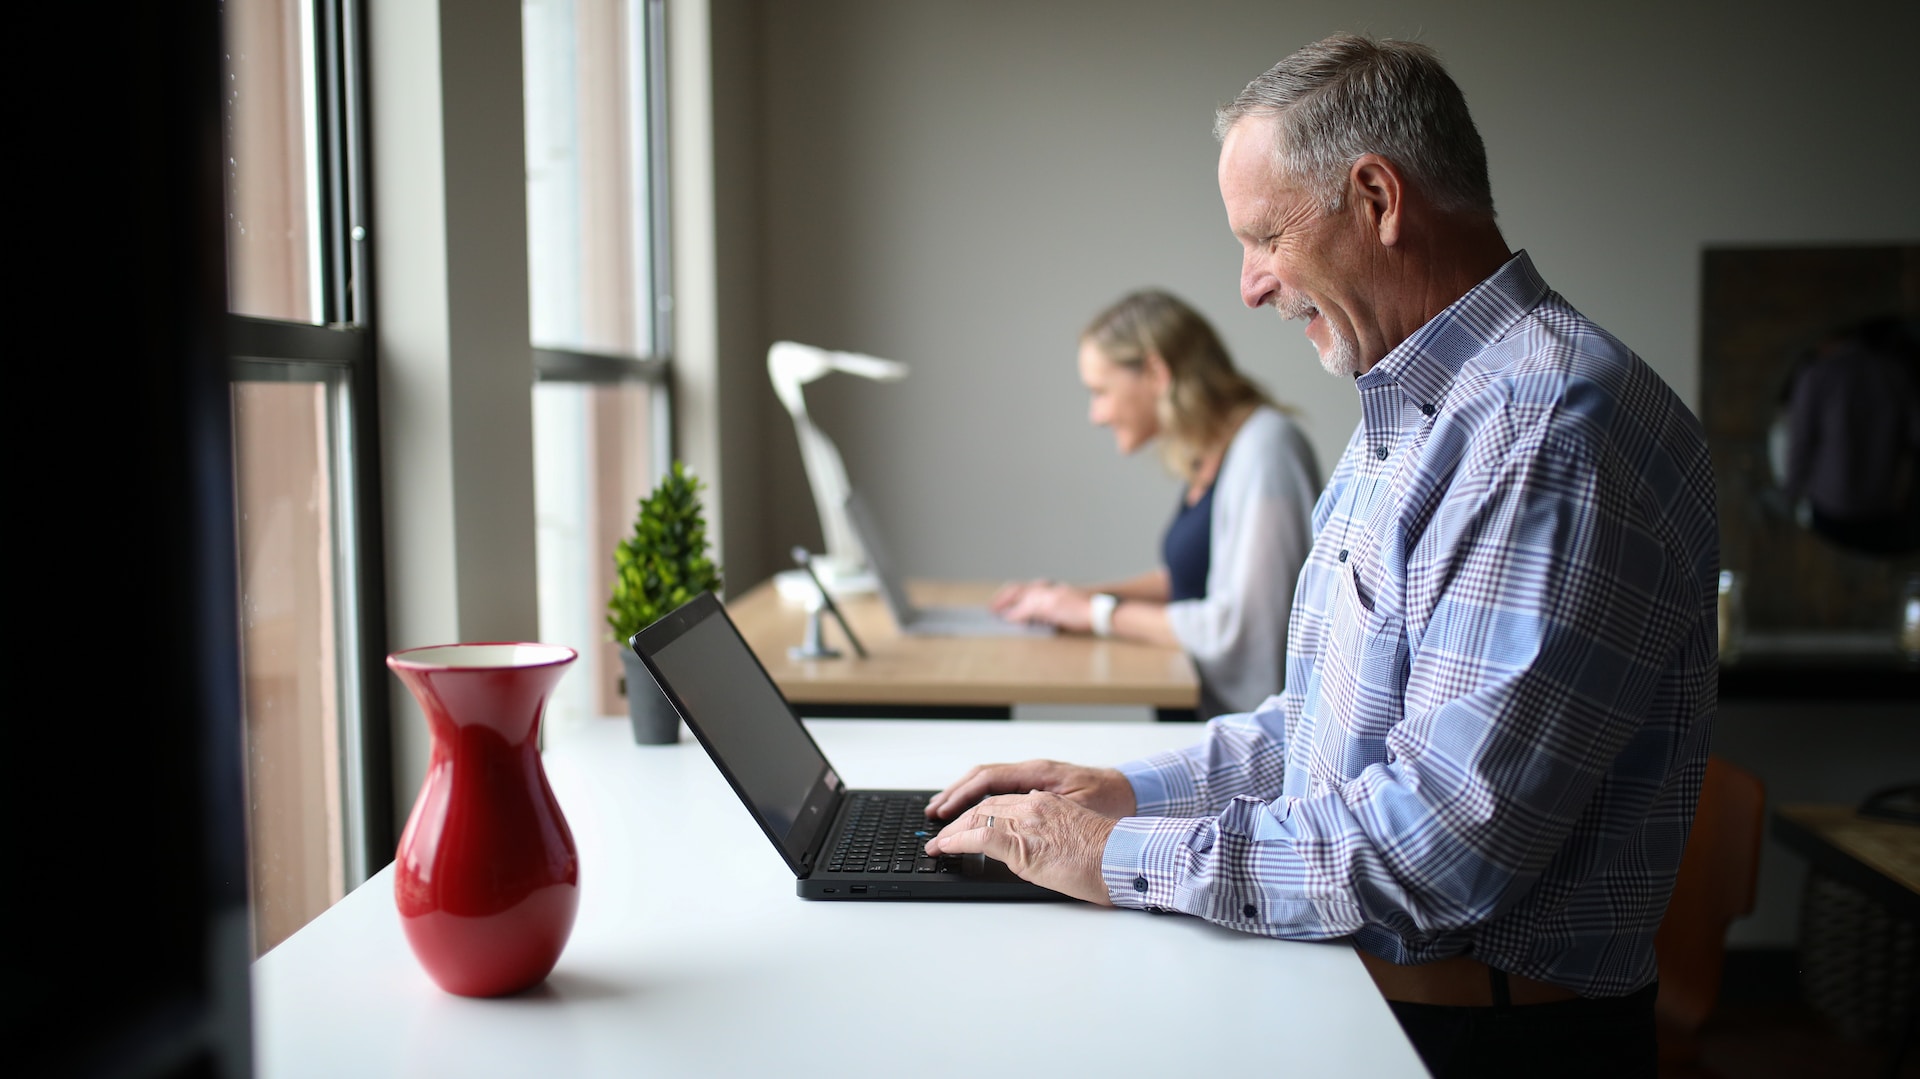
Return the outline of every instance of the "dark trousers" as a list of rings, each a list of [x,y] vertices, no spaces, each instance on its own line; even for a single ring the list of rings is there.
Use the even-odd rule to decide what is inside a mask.
[[[1583,999],[1541,1004],[1479,1007],[1462,1007],[1388,1002],[1428,1070],[1438,1079],[1480,1079],[1484,1077],[1575,1077],[1655,1079],[1659,1067],[1653,1010],[1658,983],[1623,997]]]

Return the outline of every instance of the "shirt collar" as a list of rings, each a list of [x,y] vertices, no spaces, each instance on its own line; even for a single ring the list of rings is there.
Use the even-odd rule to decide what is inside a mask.
[[[1361,392],[1396,383],[1414,403],[1439,403],[1463,363],[1500,339],[1521,318],[1539,303],[1549,290],[1523,249],[1389,352],[1379,363],[1355,380]]]

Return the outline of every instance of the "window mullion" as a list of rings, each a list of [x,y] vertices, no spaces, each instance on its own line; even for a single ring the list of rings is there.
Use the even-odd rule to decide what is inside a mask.
[[[366,757],[368,726],[365,715],[368,700],[364,641],[366,584],[362,576],[368,572],[360,548],[362,499],[358,480],[360,449],[356,428],[352,370],[330,382],[328,418],[333,505],[333,567],[339,616],[334,627],[340,723],[340,776],[345,880],[349,891],[367,878],[375,867],[369,847],[368,792],[375,777],[369,774]],[[387,785],[384,777],[377,777],[381,788]]]
[[[341,0],[315,0],[316,41],[319,52],[316,122],[319,156],[317,172],[321,218],[317,232],[322,259],[321,278],[325,286],[321,310],[326,323],[351,322],[348,245],[346,152],[344,126],[343,48]]]
[[[370,360],[369,336],[363,328],[351,326],[316,326],[236,315],[228,318],[228,351],[233,357],[317,363],[351,367]]]
[[[648,82],[649,208],[652,233],[653,350],[658,356],[671,357],[675,347],[673,311],[669,181],[666,0],[644,0],[646,13],[646,66]],[[676,439],[671,381],[663,382],[666,391],[655,395],[652,402],[652,458],[656,475],[662,475],[675,456]]]
[[[533,353],[537,380],[544,382],[579,382],[604,383],[635,381],[659,386],[665,384],[669,375],[669,360],[659,356],[638,357],[571,349],[535,346]]]

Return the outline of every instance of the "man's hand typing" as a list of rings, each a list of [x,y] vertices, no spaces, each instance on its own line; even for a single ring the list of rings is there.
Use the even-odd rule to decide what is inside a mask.
[[[950,819],[990,795],[1048,791],[1114,820],[1133,814],[1137,805],[1131,785],[1118,770],[1080,766],[1052,760],[1030,760],[1025,762],[978,765],[929,800],[927,816],[942,820]]]
[[[947,825],[925,848],[932,855],[981,853],[1003,862],[1024,879],[1069,896],[1102,905],[1111,905],[1101,869],[1104,848],[1116,821],[1060,795],[1043,790],[1024,794],[1001,794],[986,799]]]

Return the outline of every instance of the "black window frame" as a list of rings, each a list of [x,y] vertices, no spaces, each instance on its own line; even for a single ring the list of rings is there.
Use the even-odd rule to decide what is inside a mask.
[[[343,524],[336,530],[335,563],[347,583],[340,598],[352,603],[340,621],[347,647],[340,652],[342,802],[346,819],[344,881],[348,893],[384,866],[396,845],[390,712],[385,677],[387,638],[375,320],[369,234],[365,10],[363,0],[312,0],[317,158],[313,170],[319,204],[320,325],[230,314],[227,320],[229,371],[232,383],[319,382],[328,385],[329,465],[336,511]]]
[[[651,331],[648,352],[637,354],[585,350],[538,343],[531,345],[537,382],[608,384],[635,382],[649,385],[652,405],[653,461],[656,476],[663,474],[675,457],[676,437],[673,396],[673,316],[668,145],[666,0],[640,0],[644,7],[647,86],[646,147],[648,203],[647,207],[652,309],[649,321]]]

